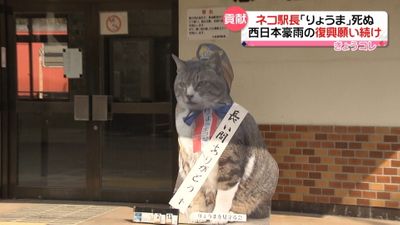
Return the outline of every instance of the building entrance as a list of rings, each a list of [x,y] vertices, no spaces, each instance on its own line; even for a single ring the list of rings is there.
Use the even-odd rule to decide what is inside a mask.
[[[149,202],[167,202],[172,194],[177,168],[177,142],[174,125],[174,107],[172,87],[174,76],[170,54],[176,52],[177,38],[173,3],[168,1],[148,1],[144,2],[122,1],[64,1],[43,3],[43,1],[18,1],[10,2],[14,17],[9,23],[9,47],[13,47],[14,63],[10,82],[15,93],[10,98],[14,106],[10,110],[10,167],[8,171],[10,192],[6,196],[20,198],[74,199]],[[107,12],[119,12],[127,16],[122,22],[127,24],[127,32],[115,35],[102,33],[100,17]]]

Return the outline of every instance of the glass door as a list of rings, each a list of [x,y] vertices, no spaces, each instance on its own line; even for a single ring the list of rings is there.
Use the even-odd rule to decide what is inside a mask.
[[[94,84],[90,81],[92,74],[92,68],[87,64],[86,56],[89,52],[87,41],[87,15],[84,10],[80,11],[75,10],[70,12],[22,13],[16,12],[14,17],[15,47],[16,64],[15,69],[15,111],[12,115],[12,129],[14,140],[12,154],[12,175],[13,197],[87,199],[96,198],[91,194],[89,183],[90,178],[88,158],[92,148],[90,134],[87,128],[89,119],[76,118],[77,107],[86,107],[77,105],[76,97],[90,94],[89,86]],[[62,54],[69,49],[78,49],[83,55],[82,59],[83,69],[81,76],[73,79],[68,76]]]
[[[137,202],[159,202],[167,203],[172,194],[177,170],[177,138],[175,130],[174,99],[172,88],[174,77],[171,55],[174,51],[171,18],[171,9],[133,9],[128,11],[129,34],[114,36],[102,36],[104,67],[104,79],[103,94],[108,96],[110,114],[104,124],[102,156],[101,186],[103,199],[126,200]]]
[[[178,152],[177,139],[174,124],[174,97],[172,89],[175,70],[170,53],[176,53],[177,39],[177,30],[173,25],[171,1],[158,0],[136,3],[121,1],[72,4],[68,2],[38,4],[42,1],[32,0],[23,7],[16,1],[14,6],[15,10],[10,37],[14,45],[15,68],[11,68],[15,75],[11,87],[15,89],[15,95],[11,97],[12,105],[10,116],[11,152],[10,174],[11,197],[24,198],[68,199],[167,203],[172,194],[177,171]],[[124,11],[128,14],[128,34],[120,35],[101,35],[99,16],[103,12]],[[73,49],[82,53],[82,74],[73,78],[69,77],[67,72],[70,68],[64,59],[64,55],[69,49]]]

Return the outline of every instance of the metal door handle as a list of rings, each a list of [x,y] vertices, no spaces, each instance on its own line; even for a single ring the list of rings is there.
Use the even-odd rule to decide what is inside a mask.
[[[89,121],[89,96],[85,95],[75,95],[74,98],[74,119],[77,121]]]
[[[92,109],[91,107],[92,115],[91,120],[94,121],[107,121],[112,119],[111,114],[109,96],[105,95],[93,95],[92,98]],[[74,119],[77,121],[88,121],[90,120],[89,111],[89,104],[90,100],[88,95],[75,95],[74,98]]]
[[[111,115],[110,111],[109,96],[105,95],[93,95],[92,98],[92,120],[95,121],[106,121],[111,120]]]

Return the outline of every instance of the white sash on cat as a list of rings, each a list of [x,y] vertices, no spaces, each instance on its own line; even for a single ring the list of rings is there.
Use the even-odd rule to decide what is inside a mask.
[[[231,107],[228,112],[222,120],[215,132],[209,141],[204,143],[200,156],[193,167],[190,171],[169,203],[173,207],[178,209],[182,212],[186,211],[186,210],[206,180],[208,176],[217,162],[233,136],[248,112],[246,109],[236,103],[234,103]]]
[[[203,147],[210,139],[211,133],[211,127],[213,120],[212,113],[212,109],[206,109],[202,111],[204,112],[203,113],[204,125],[201,132],[201,141]],[[216,120],[215,122],[217,122]]]

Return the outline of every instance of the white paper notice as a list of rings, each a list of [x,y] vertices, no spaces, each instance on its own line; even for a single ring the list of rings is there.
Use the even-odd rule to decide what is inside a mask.
[[[63,55],[64,69],[64,74],[65,74],[67,78],[80,78],[82,75],[82,53],[80,49],[76,48],[67,48],[69,49],[64,49]]]
[[[225,27],[223,23],[223,16],[225,8],[201,8],[199,9],[188,9],[187,14],[187,36],[189,40],[207,40],[224,39],[228,37],[229,31]]]

